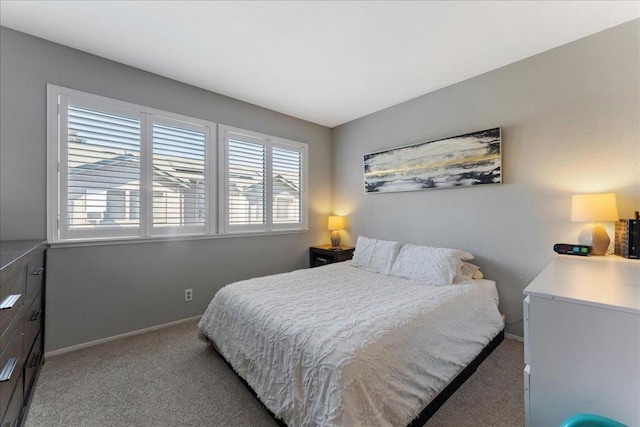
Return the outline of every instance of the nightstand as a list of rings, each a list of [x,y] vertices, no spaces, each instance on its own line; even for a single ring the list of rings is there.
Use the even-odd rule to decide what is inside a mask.
[[[332,249],[331,245],[320,245],[318,246],[313,246],[309,248],[310,260],[310,267],[316,267],[333,263],[350,260],[352,259],[355,248],[350,246],[341,246],[337,249]]]

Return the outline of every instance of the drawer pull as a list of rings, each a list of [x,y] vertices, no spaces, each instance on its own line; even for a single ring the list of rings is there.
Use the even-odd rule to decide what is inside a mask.
[[[29,368],[35,368],[39,366],[43,355],[43,353],[39,351],[33,356],[32,362],[29,366]]]
[[[35,270],[32,273],[32,275],[41,275],[44,271],[46,269],[42,268],[39,268]]]
[[[18,362],[18,357],[14,357],[9,359],[5,365],[0,373],[0,382],[4,382],[9,381],[11,377],[14,370]]]
[[[18,300],[21,296],[21,294],[17,294],[13,295],[10,295],[0,302],[0,310],[9,309],[13,308],[13,307]]]
[[[35,312],[34,313],[31,318],[30,321],[36,321],[40,320],[41,315],[43,310],[41,309],[40,309]]]

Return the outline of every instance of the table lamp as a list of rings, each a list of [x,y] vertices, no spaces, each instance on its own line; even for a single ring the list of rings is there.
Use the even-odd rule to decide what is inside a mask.
[[[329,216],[328,221],[328,230],[332,231],[331,236],[331,244],[333,248],[340,246],[341,238],[340,234],[340,230],[344,230],[344,217],[340,216]]]
[[[571,221],[576,222],[590,222],[584,226],[578,240],[581,245],[587,245],[592,247],[591,252],[592,255],[605,255],[608,249],[610,243],[610,239],[606,231],[600,222],[611,221],[618,221],[618,215],[615,194],[613,193],[573,195],[572,200]]]

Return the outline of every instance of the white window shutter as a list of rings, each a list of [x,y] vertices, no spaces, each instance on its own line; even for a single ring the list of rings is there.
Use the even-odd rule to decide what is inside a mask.
[[[302,160],[302,154],[300,150],[291,148],[274,146],[272,150],[272,175],[273,182],[272,209],[273,213],[272,218],[274,228],[280,225],[292,225],[302,223],[303,218],[302,211],[303,206],[302,201],[302,169],[303,165]]]
[[[230,134],[226,142],[226,183],[227,227],[229,231],[256,230],[264,230],[266,226],[266,148],[265,144],[253,138],[248,138],[238,134]]]
[[[138,119],[82,107],[74,104],[72,99],[68,107],[68,130],[66,170],[60,172],[66,174],[65,178],[67,199],[61,207],[66,209],[66,215],[69,237],[81,237],[89,234],[100,234],[100,230],[111,233],[117,231],[118,235],[137,235],[140,224],[139,216],[130,207],[136,203],[130,198],[140,191],[140,120]]]
[[[223,232],[249,232],[306,229],[306,144],[289,141],[252,132],[221,125],[220,138],[223,145],[221,168],[221,178],[223,182],[220,204],[221,208],[222,228]]]
[[[47,170],[48,235],[50,242],[145,239],[168,235],[210,236],[219,233],[248,232],[252,233],[307,229],[307,148],[306,144],[206,121],[52,85],[47,85],[47,134],[48,153]],[[215,140],[216,128],[219,138],[217,150]]]
[[[215,228],[210,225],[216,221],[215,204],[210,201],[216,194],[212,181],[215,168],[215,141],[211,140],[212,129],[217,128],[215,123],[98,96],[52,85],[47,86],[48,123],[48,196],[48,238],[53,243],[68,241],[148,238],[165,235],[202,235],[215,234]]]
[[[166,119],[154,118],[152,130],[152,164],[153,198],[152,206],[153,214],[153,234],[179,233],[184,234],[204,232],[207,215],[205,211],[207,190],[205,157],[206,151],[206,135],[204,127],[181,123],[174,123]]]

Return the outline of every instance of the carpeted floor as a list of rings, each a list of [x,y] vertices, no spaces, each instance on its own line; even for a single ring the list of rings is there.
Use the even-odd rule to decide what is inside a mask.
[[[42,370],[26,423],[27,427],[50,426],[85,426],[90,427],[113,426],[223,426],[227,427],[276,426],[275,422],[229,368],[215,351],[196,338],[194,321],[190,321],[172,327],[53,357],[47,360]],[[440,409],[425,426],[519,426],[524,424],[522,371],[523,343],[506,338],[476,372]]]

